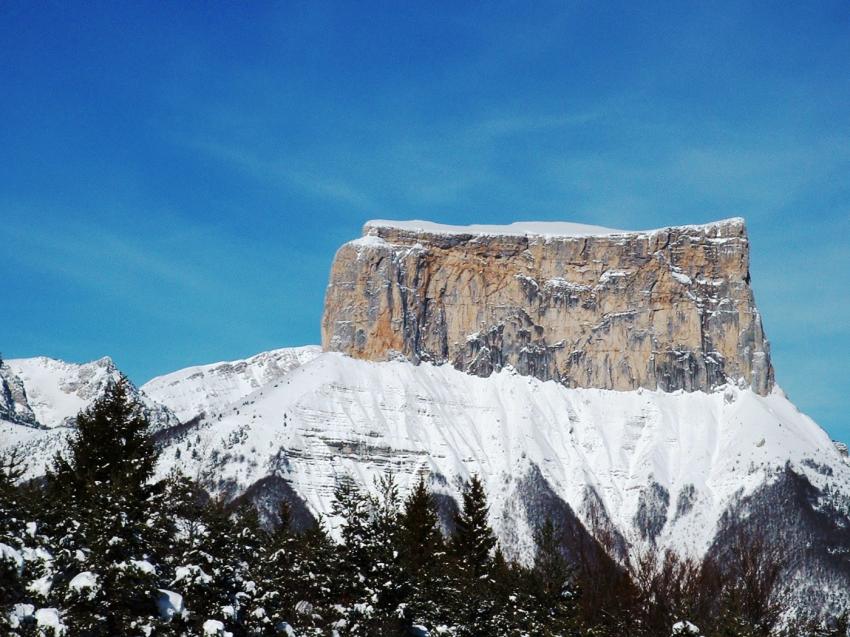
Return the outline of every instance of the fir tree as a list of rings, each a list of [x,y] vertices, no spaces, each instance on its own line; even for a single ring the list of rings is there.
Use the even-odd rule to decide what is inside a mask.
[[[420,480],[406,498],[403,511],[399,518],[400,559],[411,582],[412,588],[409,601],[409,613],[414,624],[432,627],[449,624],[452,619],[447,615],[451,593],[446,548],[439,526],[439,519],[435,502],[425,483],[424,478]]]
[[[108,387],[103,397],[78,415],[76,432],[69,440],[66,455],[57,454],[47,476],[46,504],[54,513],[51,517],[57,531],[57,573],[52,586],[52,601],[66,606],[69,631],[81,635],[117,635],[146,630],[158,623],[156,602],[158,578],[153,552],[156,534],[162,531],[151,524],[156,490],[150,483],[157,457],[142,408],[130,397],[128,380],[122,379]]]
[[[320,519],[317,524],[297,536],[295,565],[291,577],[294,585],[297,589],[296,601],[292,610],[292,623],[298,626],[300,635],[323,635],[322,627],[330,625],[337,618],[338,612],[336,605],[340,589],[340,583],[336,576],[338,569],[338,556],[337,547],[328,535],[324,522]]]
[[[477,476],[473,476],[462,494],[462,508],[455,518],[456,530],[451,543],[452,552],[454,557],[458,590],[455,600],[453,611],[461,635],[475,635],[492,633],[495,614],[494,583],[492,577],[494,565],[493,552],[496,546],[496,540],[488,521],[488,506],[483,485]],[[503,559],[497,565],[502,566]]]
[[[405,573],[399,566],[397,532],[400,501],[397,486],[391,475],[385,475],[375,483],[380,496],[371,497],[361,491],[348,479],[343,479],[336,489],[333,513],[343,519],[340,572],[343,616],[341,626],[348,635],[398,634],[408,622],[404,604],[408,589]]]
[[[48,491],[73,506],[84,506],[96,500],[100,503],[102,494],[121,497],[125,505],[144,507],[149,493],[148,481],[152,476],[157,457],[153,442],[148,432],[149,424],[140,405],[134,401],[129,391],[129,381],[124,378],[108,386],[103,397],[77,416],[75,434],[71,436],[66,454],[58,453],[47,475]]]
[[[183,595],[188,612],[184,621],[191,631],[201,632],[204,623],[210,620],[220,621],[231,633],[238,623],[237,610],[239,606],[236,596],[240,590],[239,585],[241,578],[239,536],[244,531],[243,522],[237,518],[222,499],[216,498],[203,503],[196,511],[198,524],[192,537],[187,539],[180,547],[179,565],[175,569],[174,585]]]
[[[338,576],[345,589],[340,592],[343,603],[365,596],[365,574],[372,562],[371,545],[369,534],[370,502],[368,496],[359,489],[352,479],[344,476],[337,483],[330,513],[342,520],[341,541],[339,548],[340,559]]]
[[[534,620],[538,627],[537,634],[544,635],[565,635],[573,633],[577,629],[576,610],[577,591],[573,585],[573,571],[564,555],[560,535],[550,517],[535,533],[536,557],[530,580],[530,593],[533,600],[532,609]]]
[[[8,453],[0,454],[0,541],[5,537],[9,538],[18,536],[23,532],[25,525],[24,519],[30,507],[25,500],[24,490],[19,486],[18,482],[25,472],[25,467],[21,453],[16,448]]]
[[[266,613],[262,606],[257,602],[256,576],[259,572],[262,555],[262,547],[268,543],[268,535],[261,525],[256,507],[249,501],[237,508],[232,518],[235,524],[234,541],[232,547],[230,571],[231,587],[231,599],[230,606],[233,610],[231,621],[234,626],[234,634],[247,634],[262,630]]]
[[[18,452],[14,451],[8,454],[0,455],[0,629],[11,630],[9,619],[14,604],[24,602],[27,596],[26,588],[25,565],[21,551],[24,544],[25,528],[24,511],[17,482],[24,473],[22,458]]]
[[[488,520],[488,508],[485,491],[478,476],[472,476],[463,493],[462,509],[455,517],[456,530],[452,542],[453,552],[464,574],[472,580],[477,580],[488,574],[492,566],[492,553],[496,545],[496,540]]]
[[[262,547],[257,573],[257,588],[254,600],[254,606],[250,613],[251,634],[263,634],[272,632],[277,626],[292,625],[296,613],[295,608],[299,601],[301,592],[296,572],[300,558],[298,549],[299,539],[293,531],[291,525],[291,508],[288,502],[281,501],[278,511],[279,524],[269,535],[267,540]],[[302,604],[302,609],[307,607]]]
[[[401,503],[397,482],[389,471],[376,480],[377,497],[372,498],[372,514],[370,528],[373,545],[373,563],[368,576],[374,583],[374,610],[370,625],[373,634],[384,634],[389,635],[400,632],[410,624],[408,599],[411,589],[408,573],[403,567],[399,550],[400,545],[399,532],[400,528],[399,519]]]
[[[435,557],[445,552],[445,547],[442,535],[439,528],[439,519],[435,502],[425,483],[424,478],[421,478],[405,500],[403,512],[399,517],[402,558],[411,574],[427,569],[434,564]]]

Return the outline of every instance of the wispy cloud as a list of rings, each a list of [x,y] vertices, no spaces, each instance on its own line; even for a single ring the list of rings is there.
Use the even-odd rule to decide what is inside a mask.
[[[499,137],[540,132],[555,131],[568,128],[587,125],[602,118],[605,113],[602,109],[566,114],[549,115],[513,114],[499,115],[481,120],[472,124],[468,128],[472,138],[480,142]]]
[[[285,187],[294,188],[318,198],[337,202],[352,206],[363,212],[372,213],[381,210],[381,206],[372,198],[346,180],[295,166],[294,162],[278,157],[264,159],[244,147],[235,144],[206,140],[196,140],[189,143],[190,147],[240,170],[259,180]]]

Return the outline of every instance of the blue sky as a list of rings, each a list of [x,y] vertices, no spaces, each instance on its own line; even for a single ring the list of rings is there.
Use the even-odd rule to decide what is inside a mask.
[[[636,229],[745,216],[751,233],[753,287],[772,343],[778,379],[794,401],[837,437],[850,441],[850,356],[848,269],[850,263],[850,7],[849,3],[594,3],[385,3],[30,2],[0,2],[0,268],[3,284],[0,349],[7,357],[46,355],[82,362],[108,354],[137,382],[188,365],[239,357],[274,347],[318,342],[323,293],[333,252],[370,218],[422,218],[451,223],[504,223],[520,219],[567,220]]]

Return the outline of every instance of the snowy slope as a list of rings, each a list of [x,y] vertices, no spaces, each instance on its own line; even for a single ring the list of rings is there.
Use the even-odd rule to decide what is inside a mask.
[[[652,541],[698,555],[709,549],[719,518],[735,499],[754,491],[789,463],[820,486],[827,478],[807,465],[814,463],[834,467],[829,482],[850,493],[850,470],[824,431],[792,405],[778,388],[766,398],[732,386],[716,393],[618,392],[571,388],[505,372],[486,378],[471,377],[448,366],[414,365],[403,362],[370,363],[327,352],[291,372],[281,382],[264,387],[173,441],[166,451],[161,471],[178,464],[190,475],[208,473],[239,493],[269,474],[285,478],[315,513],[327,514],[336,477],[349,473],[366,486],[386,468],[392,468],[406,485],[425,471],[439,489],[456,496],[459,484],[473,472],[483,476],[492,502],[491,516],[498,533],[517,555],[528,555],[532,536],[517,499],[518,482],[536,466],[554,492],[592,527],[591,503],[597,495],[612,524],[632,546]],[[656,538],[645,531],[647,526],[661,529]]]
[[[820,488],[826,484],[850,494],[850,468],[824,431],[798,411],[778,388],[765,398],[735,386],[713,393],[620,392],[569,388],[504,371],[486,378],[467,375],[447,365],[366,362],[307,348],[283,357],[279,350],[235,364],[244,374],[224,376],[222,364],[194,368],[152,381],[155,395],[189,414],[208,387],[216,399],[206,403],[210,415],[182,428],[168,441],[160,468],[163,473],[176,465],[190,475],[209,475],[232,493],[239,493],[271,474],[284,478],[316,514],[327,514],[336,477],[348,473],[367,486],[386,468],[392,468],[406,485],[424,471],[437,489],[456,497],[461,484],[472,472],[483,476],[492,501],[491,518],[501,536],[519,556],[528,553],[532,542],[528,522],[518,508],[516,485],[536,467],[551,489],[591,528],[594,522],[593,502],[601,502],[606,518],[631,546],[652,542],[698,555],[709,548],[721,514],[735,501],[767,483],[788,463]],[[36,476],[63,439],[54,432],[0,422],[0,446],[23,445],[31,459],[30,473]],[[245,390],[271,369],[281,369],[272,362],[299,358],[308,360],[250,393]],[[47,400],[41,400],[36,410],[62,417],[59,411],[44,412]],[[829,477],[813,467],[831,467]],[[171,391],[156,394],[156,384]]]
[[[850,541],[845,530],[850,491],[850,467],[824,431],[794,407],[778,387],[767,397],[733,386],[711,393],[570,389],[553,381],[545,382],[506,370],[486,378],[468,375],[447,365],[360,361],[335,353],[322,353],[247,394],[248,377],[222,385],[210,414],[160,432],[163,453],[158,470],[161,476],[176,466],[213,489],[234,497],[274,478],[303,501],[314,515],[329,516],[333,489],[340,476],[350,476],[368,488],[386,468],[395,472],[403,490],[424,474],[435,492],[457,499],[462,484],[473,472],[482,477],[490,499],[492,524],[509,554],[526,560],[532,553],[532,531],[555,499],[589,530],[615,533],[625,559],[652,545],[699,557],[716,546],[718,535],[729,525],[729,511],[740,511],[748,500],[770,513],[781,502],[785,508],[776,523],[802,547],[817,543],[823,550],[809,572],[798,574],[799,588],[816,605],[827,595],[834,600],[850,579],[847,573],[824,576],[823,563],[840,559],[833,546]],[[25,451],[30,476],[40,475],[49,459],[62,447],[67,430],[33,428],[0,420],[0,450],[16,445]],[[198,393],[199,373],[206,384],[219,378],[214,365],[174,374],[190,385],[183,393],[178,382],[164,383],[171,399],[191,408]],[[810,483],[821,495],[796,505],[788,486],[789,469]],[[805,520],[821,514],[831,531],[815,539]],[[238,399],[222,409],[226,389],[239,385]]]
[[[202,414],[214,414],[261,387],[279,379],[296,367],[310,361],[321,353],[319,346],[302,346],[304,347],[285,348],[264,352],[243,360],[230,361],[191,367],[152,379],[141,387],[142,391],[154,400],[170,408],[183,423]]]
[[[121,373],[109,357],[83,364],[71,363],[46,357],[6,360],[4,367],[10,377],[18,380],[22,390],[18,394],[16,409],[22,413],[28,411],[32,413],[36,424],[49,428],[70,426],[79,412],[87,407],[104,392],[109,383],[120,379]],[[175,425],[176,419],[169,410],[151,400],[133,388],[143,403],[155,427],[159,429]]]

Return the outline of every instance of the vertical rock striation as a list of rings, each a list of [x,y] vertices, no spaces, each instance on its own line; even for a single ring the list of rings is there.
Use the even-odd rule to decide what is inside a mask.
[[[463,227],[441,226],[424,222],[368,222],[362,238],[343,245],[336,254],[327,291],[322,328],[322,348],[369,360],[403,357],[415,362],[451,363],[454,367],[483,377],[510,365],[522,374],[559,381],[568,386],[613,389],[709,390],[729,382],[750,386],[762,396],[772,389],[773,375],[768,346],[749,283],[749,245],[743,219],[731,219],[701,226],[684,226],[644,232],[626,232],[571,224],[543,223]]]

